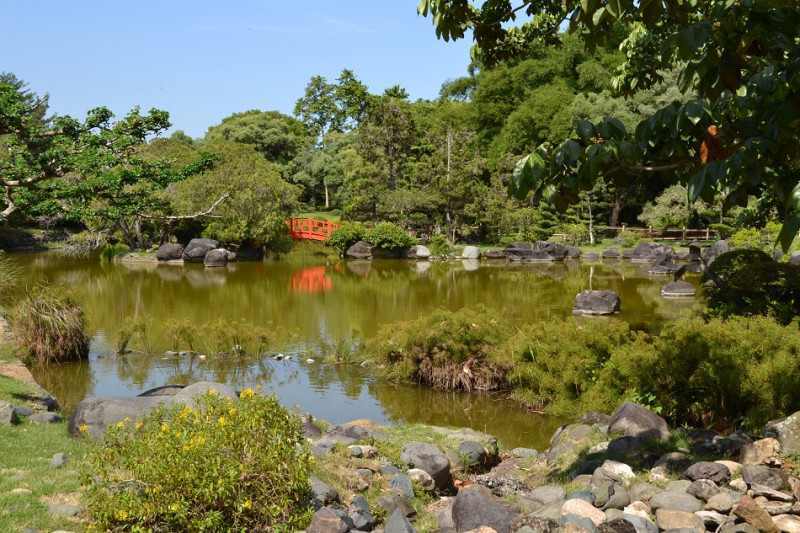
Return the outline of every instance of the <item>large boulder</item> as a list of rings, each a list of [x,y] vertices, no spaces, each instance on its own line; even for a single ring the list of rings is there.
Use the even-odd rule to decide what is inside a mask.
[[[668,283],[663,287],[661,292],[663,297],[668,298],[690,298],[695,296],[696,292],[696,288],[691,283],[680,280]]]
[[[218,248],[220,243],[214,239],[197,238],[191,240],[184,249],[182,257],[185,262],[196,263],[203,263],[206,254],[211,250]]]
[[[0,401],[0,425],[10,426],[18,423],[19,419],[17,415],[17,412],[13,406],[7,402],[3,401]]]
[[[367,242],[363,241],[358,241],[352,245],[345,251],[344,255],[346,258],[359,259],[372,259],[372,248]]]
[[[465,246],[461,254],[461,258],[466,259],[479,259],[481,256],[481,252],[477,247],[473,246]]]
[[[792,414],[784,420],[776,423],[770,423],[764,429],[764,436],[775,438],[780,444],[781,450],[785,453],[792,454],[800,452],[800,411]]]
[[[670,247],[653,242],[641,242],[633,252],[630,259],[635,262],[643,262],[650,263],[657,260],[663,255],[673,251]]]
[[[225,267],[229,261],[235,259],[235,254],[222,248],[216,248],[207,252],[203,261],[205,267]]]
[[[675,272],[679,269],[675,261],[675,254],[674,250],[670,249],[669,250],[657,257],[653,264],[651,266],[648,272],[652,274],[670,274]]]
[[[170,398],[172,402],[185,404],[193,407],[197,398],[207,393],[215,394],[223,397],[227,397],[233,399],[237,397],[236,392],[229,386],[223,383],[203,381],[204,382],[197,382],[183,388]]]
[[[431,257],[431,252],[426,246],[420,245],[416,245],[403,252],[403,257],[409,259],[426,259]]]
[[[625,402],[613,413],[609,426],[609,432],[612,433],[621,431],[627,436],[632,436],[649,439],[667,440],[670,435],[667,423],[664,419],[646,408],[632,402]]]
[[[548,256],[550,260],[557,261],[564,260],[570,254],[569,248],[563,244],[555,242],[545,241],[537,241],[534,246],[534,251],[543,252]]]
[[[446,455],[434,445],[429,443],[415,442],[409,442],[403,449],[400,456],[401,461],[426,472],[434,479],[437,488],[441,488],[449,486],[451,482],[450,466],[450,462]]]
[[[705,250],[701,254],[701,256],[706,265],[706,266],[710,266],[719,256],[725,253],[730,251],[730,247],[727,241],[723,240],[719,240],[710,246]]]
[[[147,415],[156,405],[165,404],[171,402],[171,397],[163,397],[153,396],[149,397],[122,398],[118,397],[93,397],[87,398],[80,402],[73,411],[68,421],[68,434],[73,437],[84,435],[98,438],[102,436],[109,424],[115,424],[127,418],[134,420]]]
[[[160,246],[156,253],[156,257],[158,261],[164,261],[177,260],[181,259],[185,248],[182,245],[173,243],[167,243]]]
[[[509,243],[505,248],[506,257],[511,261],[519,261],[528,260],[533,258],[533,247],[530,243],[522,242],[515,242],[513,243]]]
[[[575,298],[574,302],[573,313],[578,314],[601,315],[613,314],[620,310],[621,300],[616,292],[608,290],[599,291],[593,290],[583,290]]]
[[[491,259],[505,259],[507,256],[507,251],[500,249],[487,249],[483,254],[484,258]]]
[[[453,505],[452,515],[456,531],[460,533],[473,530],[481,526],[487,526],[492,528],[498,533],[510,533],[510,523],[517,515],[510,504],[494,496],[489,489],[479,485],[473,485],[468,488],[459,492]]]
[[[621,255],[617,249],[612,247],[607,249],[602,253],[602,257],[605,259],[618,259],[622,256]]]

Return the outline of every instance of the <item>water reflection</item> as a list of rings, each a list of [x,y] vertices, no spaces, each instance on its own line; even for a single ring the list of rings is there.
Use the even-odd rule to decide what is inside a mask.
[[[88,318],[95,331],[89,362],[60,365],[34,371],[36,379],[68,408],[89,395],[133,395],[157,386],[212,378],[241,388],[260,383],[278,394],[285,405],[299,404],[303,410],[334,422],[367,417],[383,423],[405,421],[444,425],[470,426],[495,433],[505,442],[533,446],[552,432],[546,421],[501,398],[453,394],[387,384],[354,367],[301,363],[310,356],[320,361],[356,330],[364,337],[374,336],[382,324],[414,318],[439,307],[452,310],[482,304],[496,312],[499,319],[522,324],[570,316],[575,295],[583,289],[615,290],[623,301],[619,317],[640,329],[653,329],[684,312],[697,313],[702,310],[701,298],[684,300],[664,299],[659,291],[670,279],[648,275],[648,266],[622,261],[543,263],[390,261],[351,261],[330,265],[314,260],[237,263],[225,268],[208,269],[200,265],[115,264],[69,258],[50,253],[11,256],[27,271],[27,283],[43,280],[69,286],[84,302]],[[175,348],[166,334],[166,324],[178,320],[199,326],[221,319],[247,322],[258,327],[274,326],[294,334],[267,347],[271,355],[280,352],[293,356],[291,361],[275,361],[268,357],[164,357],[164,352]],[[129,355],[114,355],[114,340],[121,326],[134,317],[147,324],[144,334],[131,340]],[[687,280],[697,285],[700,278],[691,275]]]

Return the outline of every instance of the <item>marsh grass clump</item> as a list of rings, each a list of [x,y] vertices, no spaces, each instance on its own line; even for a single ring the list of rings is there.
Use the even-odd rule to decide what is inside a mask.
[[[2,251],[0,251],[0,306],[6,305],[11,301],[12,297],[17,291],[21,277],[22,269],[8,256]]]
[[[82,359],[88,357],[90,338],[85,315],[75,299],[67,292],[48,285],[38,285],[26,292],[24,296],[11,311],[8,318],[12,334],[12,341],[20,354],[20,358],[27,363],[46,364],[52,362],[64,362]]]
[[[276,397],[256,394],[252,389],[244,389],[238,399],[222,398],[212,390],[191,405],[175,404],[158,408],[141,420],[127,419],[109,427],[104,440],[89,443],[83,475],[89,486],[87,490],[88,506],[94,526],[102,531],[296,531],[306,527],[311,515],[309,482],[312,460],[297,416],[282,406]]]

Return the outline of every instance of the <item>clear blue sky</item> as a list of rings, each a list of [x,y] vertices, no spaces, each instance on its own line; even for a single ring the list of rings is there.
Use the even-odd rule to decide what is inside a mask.
[[[0,55],[0,71],[13,72],[39,94],[50,93],[50,111],[82,119],[90,108],[106,105],[119,117],[137,105],[146,111],[153,107],[169,111],[174,128],[197,138],[232,113],[251,109],[276,110],[289,114],[312,76],[321,75],[333,81],[344,68],[351,69],[373,94],[398,83],[407,89],[412,100],[436,98],[443,81],[467,74],[470,41],[446,42],[437,40],[430,19],[416,15],[417,0],[216,0],[177,1],[169,0],[46,0],[37,3],[9,2],[3,7],[0,29],[5,44]]]

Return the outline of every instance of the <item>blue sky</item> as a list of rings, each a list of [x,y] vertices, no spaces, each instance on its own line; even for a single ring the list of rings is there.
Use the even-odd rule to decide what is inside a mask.
[[[25,2],[6,2],[0,21],[0,33],[6,46],[0,54],[0,71],[12,72],[29,83],[29,88],[40,94],[50,93],[50,110],[82,119],[90,108],[107,105],[119,117],[138,104],[144,111],[154,107],[169,111],[174,129],[198,137],[231,113],[253,109],[276,110],[289,114],[312,76],[321,75],[333,81],[344,67],[349,69],[376,94],[397,83],[406,88],[412,99],[436,97],[443,81],[467,74],[470,41],[446,42],[437,40],[430,19],[416,15],[416,0],[258,0],[198,1],[46,0],[32,5]]]

